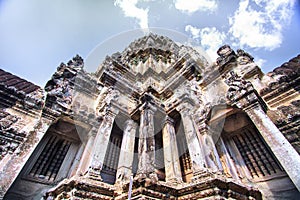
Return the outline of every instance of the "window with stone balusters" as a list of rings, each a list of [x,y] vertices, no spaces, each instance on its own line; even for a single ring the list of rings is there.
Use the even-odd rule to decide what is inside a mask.
[[[79,165],[88,137],[88,133],[90,130],[90,126],[85,126],[75,125],[72,121],[67,118],[63,119],[60,119],[51,125],[37,145],[16,179],[7,192],[5,199],[32,199],[33,195],[41,196],[37,199],[41,199],[42,191],[46,191],[55,184],[66,178],[68,178],[75,174]]]
[[[212,130],[217,130],[217,127],[222,127],[221,137],[216,141],[216,146],[224,172],[229,177],[233,177],[248,180],[258,181],[266,179],[271,179],[285,174],[283,169],[256,127],[246,113],[236,109],[237,110],[230,110],[231,113],[227,115],[225,119],[220,118],[211,123]],[[216,135],[219,132],[215,132]]]
[[[25,172],[22,178],[39,182],[47,183],[51,184],[53,182],[59,181],[68,176],[78,163],[78,159],[80,159],[80,154],[79,149],[81,145],[81,140],[78,135],[78,132],[86,133],[83,128],[67,122],[59,121],[52,125],[45,134],[45,135],[42,139],[24,168]],[[74,163],[76,157],[78,158]]]
[[[51,135],[49,138],[40,155],[33,166],[29,173],[29,176],[35,178],[41,179],[47,181],[54,181],[62,164],[69,149],[71,145],[71,141],[64,139],[57,135]]]
[[[232,135],[232,139],[237,147],[245,163],[253,178],[259,178],[275,174],[282,171],[281,167],[272,153],[267,146],[258,132],[255,127],[250,125],[246,127],[238,134]]]

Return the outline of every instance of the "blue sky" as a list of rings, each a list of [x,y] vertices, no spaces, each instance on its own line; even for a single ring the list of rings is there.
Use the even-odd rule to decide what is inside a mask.
[[[184,34],[194,39],[196,43],[204,48],[212,59],[216,58],[216,50],[223,44],[228,44],[234,49],[242,48],[253,56],[264,72],[267,72],[300,53],[300,6],[298,1],[294,0],[167,0],[62,0],[29,0],[25,1],[19,0],[0,0],[0,68],[15,74],[43,87],[61,62],[66,62],[77,54],[81,55],[85,60],[96,47],[106,49],[101,54],[109,54],[116,50],[121,51],[130,43],[134,35],[130,30],[144,28],[143,34],[147,32],[148,28],[157,27],[176,31],[176,34]],[[131,37],[120,37],[120,33],[130,33]],[[113,39],[118,35],[118,40]]]

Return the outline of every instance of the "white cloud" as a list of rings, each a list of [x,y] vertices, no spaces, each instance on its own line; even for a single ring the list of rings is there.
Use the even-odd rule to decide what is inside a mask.
[[[175,5],[175,8],[185,13],[191,14],[197,11],[215,11],[217,8],[217,2],[214,0],[176,0],[174,1]]]
[[[139,22],[139,24],[140,28],[144,29],[148,29],[148,7],[147,9],[139,8],[137,7],[137,3],[141,0],[115,0],[114,4],[115,6],[119,6],[123,11],[125,16],[127,17],[131,17],[136,18]],[[146,1],[150,1],[148,0],[143,0]]]
[[[260,59],[255,60],[255,62],[258,66],[262,68],[262,67],[264,64],[265,62],[266,64],[266,60],[262,59],[258,58]]]
[[[197,28],[191,25],[187,25],[185,28],[185,31],[190,33],[191,34],[193,39],[196,39],[200,37],[200,29]]]
[[[224,43],[226,36],[224,32],[221,32],[214,27],[206,27],[202,29],[197,28],[191,25],[187,25],[185,28],[185,31],[190,33],[191,34],[193,39],[197,39],[200,40],[201,44],[201,45],[206,51],[211,58],[213,60],[214,60],[218,57],[217,53],[216,53],[219,47],[224,44]]]
[[[229,31],[237,42],[241,47],[246,46],[253,48],[264,48],[269,50],[273,50],[281,45],[283,36],[282,37],[282,33],[284,26],[289,24],[292,14],[292,9],[294,4],[294,0],[278,0],[274,1],[266,0],[254,0],[254,2],[250,3],[249,0],[240,0],[239,7],[232,17],[229,17],[230,30]],[[250,5],[256,4],[255,8]]]

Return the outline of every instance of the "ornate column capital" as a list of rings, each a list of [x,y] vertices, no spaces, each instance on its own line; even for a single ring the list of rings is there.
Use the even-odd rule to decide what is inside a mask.
[[[202,106],[198,109],[196,113],[197,117],[196,123],[199,124],[203,123],[207,123],[209,115],[211,112],[212,105],[209,101],[209,103],[204,104],[206,105],[200,105]]]
[[[110,108],[109,106],[106,110],[105,116],[106,115],[114,117],[119,113],[119,109],[112,106]]]
[[[149,102],[145,102],[145,103],[141,105],[139,109],[141,112],[142,113],[146,110],[147,110],[153,113],[157,111],[157,110],[156,106],[152,104]]]
[[[126,128],[127,127],[131,127],[136,128],[138,125],[135,121],[131,119],[127,119],[124,124]]]
[[[188,102],[183,102],[179,104],[176,108],[177,111],[184,115],[190,115],[192,110],[192,104]]]
[[[165,118],[165,124],[169,124],[173,126],[174,124],[174,120],[170,117],[167,115]]]

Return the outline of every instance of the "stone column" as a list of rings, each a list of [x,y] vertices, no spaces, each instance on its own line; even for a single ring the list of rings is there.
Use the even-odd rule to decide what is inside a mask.
[[[226,147],[222,138],[220,137],[217,145],[220,153],[220,160],[222,164],[223,162],[223,169],[224,173],[227,177],[231,177],[237,180],[239,180],[239,178],[237,170],[233,161]]]
[[[179,183],[182,182],[181,172],[180,167],[178,151],[177,146],[176,138],[173,119],[167,116],[166,119],[164,127],[162,132],[163,138],[164,158],[165,167],[166,181],[167,182]]]
[[[264,111],[261,106],[256,102],[255,106],[247,107],[243,109],[248,115],[257,128],[267,144],[289,176],[299,191],[300,191],[300,156],[290,143],[288,141],[274,124]]]
[[[202,147],[204,154],[206,162],[209,168],[213,171],[223,170],[222,169],[222,167],[218,153],[215,146],[215,143],[212,136],[214,134],[219,134],[212,130],[205,122],[201,121],[199,126],[200,136],[202,139]]]
[[[125,181],[129,181],[132,173],[132,167],[134,156],[134,150],[135,136],[137,127],[137,123],[130,119],[125,122],[125,125],[123,133],[123,137],[122,141],[120,154],[117,172],[116,178],[117,176],[117,182]]]
[[[143,104],[143,105],[140,109],[141,113],[140,120],[139,141],[139,145],[138,156],[139,160],[137,173],[137,177],[140,178],[148,178],[152,179],[156,181],[158,180],[157,176],[155,172],[155,149],[154,128],[154,113],[156,110],[156,108],[148,102],[147,102]]]
[[[240,153],[236,145],[233,140],[227,140],[226,143],[226,145],[230,154],[235,156],[231,159],[238,165],[235,165],[236,170],[239,175],[242,179],[246,179],[251,180],[252,178],[252,176],[245,163],[243,158]]]
[[[93,147],[91,164],[90,167],[88,175],[93,177],[95,179],[103,181],[100,175],[100,173],[102,169],[105,157],[105,156],[109,142],[109,140],[113,126],[113,123],[115,118],[119,111],[118,110],[114,108],[110,108],[106,113],[104,117],[96,135]]]
[[[194,124],[192,117],[192,106],[188,103],[183,103],[179,105],[177,109],[178,109],[181,115],[182,120],[185,134],[189,152],[192,164],[192,168],[193,174],[194,177],[201,173],[206,167],[205,163],[205,159],[199,142]]]
[[[93,148],[93,146],[95,139],[97,131],[95,128],[92,128],[88,135],[88,139],[81,157],[80,164],[79,162],[78,168],[76,172],[77,175],[81,175],[86,173],[88,171],[89,163],[90,162],[92,158],[91,159],[91,155]]]

